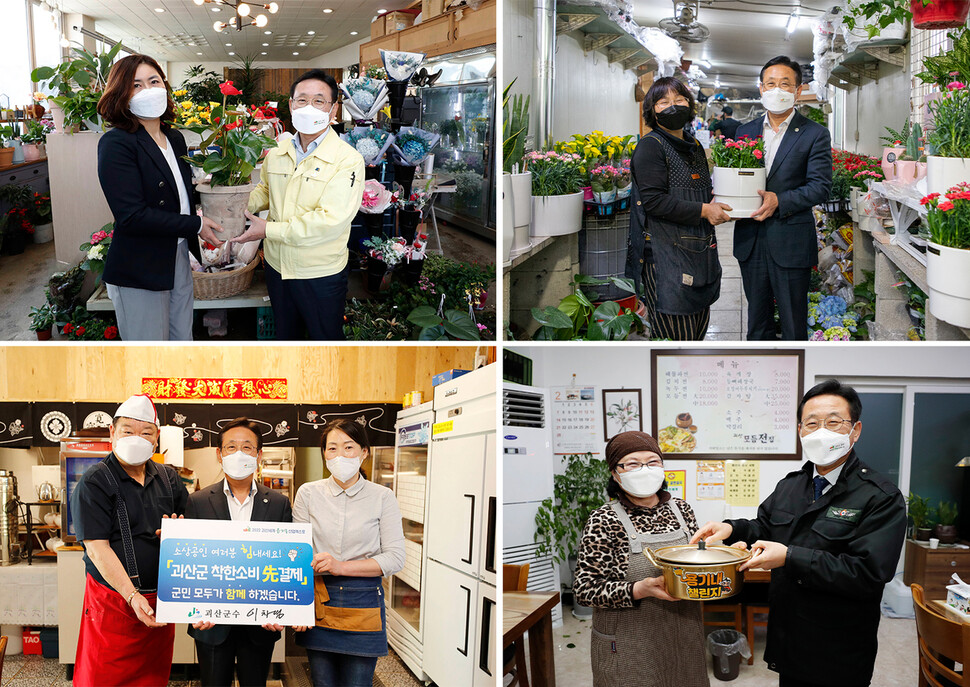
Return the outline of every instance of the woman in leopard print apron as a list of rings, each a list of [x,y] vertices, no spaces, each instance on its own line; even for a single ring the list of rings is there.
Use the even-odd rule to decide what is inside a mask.
[[[644,546],[653,549],[685,543],[698,528],[693,511],[684,500],[673,498],[664,488],[663,456],[655,439],[646,433],[633,431],[618,434],[606,446],[606,460],[612,476],[608,491],[615,499],[593,512],[584,528],[574,581],[574,593],[578,602],[594,608],[591,644],[591,659],[594,687],[709,687],[701,605],[693,602],[676,600],[667,593],[661,571],[651,565],[643,553]]]

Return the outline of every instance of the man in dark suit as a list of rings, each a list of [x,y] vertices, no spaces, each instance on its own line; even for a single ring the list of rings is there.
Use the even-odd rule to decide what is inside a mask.
[[[811,270],[818,262],[815,224],[812,207],[828,199],[832,181],[832,161],[830,135],[827,129],[796,112],[793,105],[803,89],[800,65],[781,55],[769,61],[762,70],[760,88],[767,115],[739,126],[736,136],[765,137],[766,189],[759,191],[764,203],[749,219],[736,220],[733,252],[740,264],[743,287],[748,303],[747,340],[775,340],[776,336],[773,314],[777,302],[783,340],[803,340],[807,339],[807,299]]]
[[[726,104],[722,109],[722,114],[720,119],[712,124],[710,128],[711,133],[718,133],[728,139],[735,139],[737,134],[737,129],[741,126],[741,122],[733,118],[733,108]]]
[[[189,496],[185,518],[257,521],[292,522],[291,505],[287,497],[260,484],[253,478],[261,460],[262,438],[258,425],[246,418],[237,418],[221,428],[217,456],[226,478]],[[201,682],[204,687],[229,687],[236,672],[240,687],[265,686],[274,646],[283,628],[279,625],[267,624],[262,626],[218,625],[203,621],[192,625],[187,632],[195,639],[201,674]]]

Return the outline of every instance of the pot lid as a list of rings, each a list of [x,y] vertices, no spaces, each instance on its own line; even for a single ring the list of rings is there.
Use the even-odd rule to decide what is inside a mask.
[[[659,560],[671,563],[698,565],[718,565],[739,563],[750,558],[750,552],[732,547],[724,546],[704,546],[704,542],[700,542],[696,545],[680,545],[660,548],[653,553]]]

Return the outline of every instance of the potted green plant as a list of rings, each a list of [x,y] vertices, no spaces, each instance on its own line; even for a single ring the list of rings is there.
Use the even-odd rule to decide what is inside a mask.
[[[907,511],[913,526],[913,530],[914,538],[918,541],[926,541],[932,536],[932,529],[930,519],[929,499],[910,492],[907,501]]]
[[[858,0],[848,4],[844,20],[845,24],[850,30],[860,27],[866,30],[870,37],[875,37],[883,30],[895,24],[912,20],[913,27],[926,30],[964,27],[970,12],[970,0]]]
[[[49,98],[56,133],[63,133],[67,131],[76,132],[83,123],[92,131],[103,131],[103,125],[96,108],[114,60],[123,46],[119,43],[104,53],[94,53],[72,47],[71,55],[54,67],[46,66],[38,67],[31,72],[31,80],[56,90],[58,94]]]
[[[407,317],[407,321],[419,327],[418,340],[426,341],[441,340],[481,340],[481,334],[478,325],[467,311],[447,310],[441,314],[429,305],[421,305],[414,309]]]
[[[582,187],[585,177],[581,164],[583,159],[578,154],[534,151],[524,155],[526,170],[531,172],[532,214],[531,236],[540,237],[564,235],[578,232],[582,227],[582,216],[584,197]]]
[[[611,476],[605,460],[596,458],[590,453],[569,455],[564,458],[564,472],[555,474],[553,479],[554,485],[553,497],[544,499],[536,513],[534,541],[539,544],[535,553],[539,556],[551,555],[554,561],[568,563],[572,577],[584,527],[591,513],[608,501],[607,488]]]
[[[51,199],[49,195],[34,192],[29,204],[31,220],[34,226],[33,241],[38,244],[45,243],[52,241],[54,237],[52,218],[52,208]]]
[[[508,242],[506,251],[521,250],[529,245],[529,230],[532,220],[532,173],[525,168],[524,158],[530,123],[529,111],[531,96],[510,95],[515,79],[505,88],[503,106],[503,169],[507,179],[506,203],[510,206],[511,212],[512,239]]]
[[[926,162],[927,158],[924,154],[924,147],[922,143],[922,130],[919,123],[914,123],[910,128],[908,137],[905,142],[905,151],[898,157],[895,165],[896,169],[896,179],[906,184],[913,184],[926,173]],[[920,168],[922,162],[922,175]]]
[[[958,516],[958,508],[956,503],[951,502],[941,501],[937,509],[938,523],[934,530],[934,535],[944,544],[952,544],[957,541],[958,535],[956,524]]]
[[[31,322],[30,329],[35,332],[37,340],[42,341],[49,340],[52,335],[52,328],[54,323],[55,315],[52,307],[49,301],[38,308],[31,308],[30,314]]]
[[[603,285],[611,282],[620,289],[635,295],[633,283],[629,278],[611,277],[608,281],[595,279],[582,275],[575,275],[571,285],[574,289],[572,293],[561,300],[557,307],[547,306],[543,309],[531,308],[532,318],[541,325],[534,336],[534,340],[627,340],[632,331],[643,331],[647,328],[644,319],[632,308],[625,308],[615,301],[607,301],[597,304],[590,299],[581,287]]]
[[[15,148],[10,142],[16,134],[14,128],[10,125],[0,126],[0,168],[12,166]]]
[[[25,161],[29,162],[46,157],[46,138],[49,130],[45,124],[41,121],[31,119],[26,122],[26,129],[21,138],[23,146]]]
[[[927,208],[926,231],[925,237],[928,242],[926,254],[926,273],[929,290],[929,310],[938,318],[960,327],[970,327],[970,183],[963,182],[947,190],[945,194],[931,193],[920,201]]]
[[[927,157],[927,193],[942,193],[958,183],[970,179],[970,89],[962,82],[954,80],[949,83],[946,92],[938,99],[929,104],[929,109],[933,117],[933,128],[927,133],[927,141],[933,153]]]
[[[715,201],[728,204],[732,209],[727,213],[733,218],[744,218],[749,217],[762,206],[762,201],[758,191],[765,189],[766,174],[764,156],[764,142],[762,137],[738,139],[717,139],[710,145],[713,163],[712,182]]]

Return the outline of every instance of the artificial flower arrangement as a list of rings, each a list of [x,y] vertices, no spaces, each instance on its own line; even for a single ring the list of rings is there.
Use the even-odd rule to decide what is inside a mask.
[[[435,147],[440,139],[440,135],[415,127],[402,127],[391,144],[394,152],[396,161],[401,165],[415,167],[421,164]]]
[[[532,171],[532,196],[541,196],[568,195],[580,192],[586,177],[582,168],[582,157],[576,153],[548,151],[544,152],[533,151],[525,154],[524,159],[525,171]]]
[[[926,229],[927,237],[932,243],[949,248],[970,250],[970,183],[963,182],[950,188],[945,194],[933,193],[921,199],[920,203],[927,209]]]
[[[85,253],[85,257],[81,264],[83,270],[92,272],[95,276],[95,283],[99,282],[103,273],[106,259],[113,237],[113,223],[108,223],[98,230],[93,232],[89,240],[80,246],[80,250]]]
[[[199,144],[200,152],[185,158],[189,163],[211,175],[211,186],[239,186],[249,184],[251,175],[267,149],[277,147],[276,139],[257,133],[261,125],[256,123],[254,115],[241,104],[232,109],[227,109],[227,97],[243,95],[234,85],[232,81],[227,81],[219,86],[223,96],[222,104],[211,108],[209,125],[185,125],[181,127],[202,135],[209,135]],[[208,151],[210,146],[218,146],[217,150]]]
[[[849,310],[847,302],[842,297],[835,295],[824,295],[820,292],[811,292],[808,296],[809,301],[808,316],[808,325],[809,341],[848,341],[857,330],[860,316],[857,312]]]
[[[715,167],[742,169],[751,169],[764,168],[765,164],[764,157],[764,142],[762,137],[751,138],[743,136],[737,140],[720,138],[715,139],[711,144],[712,159]]]
[[[374,179],[365,180],[363,195],[360,208],[360,211],[366,214],[382,214],[396,199],[395,195],[388,190],[378,181]]]
[[[381,110],[388,102],[387,82],[365,77],[347,79],[338,87],[344,96],[343,105],[349,115],[356,121],[373,121]]]
[[[380,164],[382,158],[395,139],[394,134],[372,127],[355,127],[352,131],[342,134],[341,138],[356,149],[364,159],[365,165],[372,166]]]
[[[424,61],[426,53],[413,53],[401,51],[395,51],[380,49],[380,53],[383,64],[389,80],[394,81],[408,81],[413,75]]]

